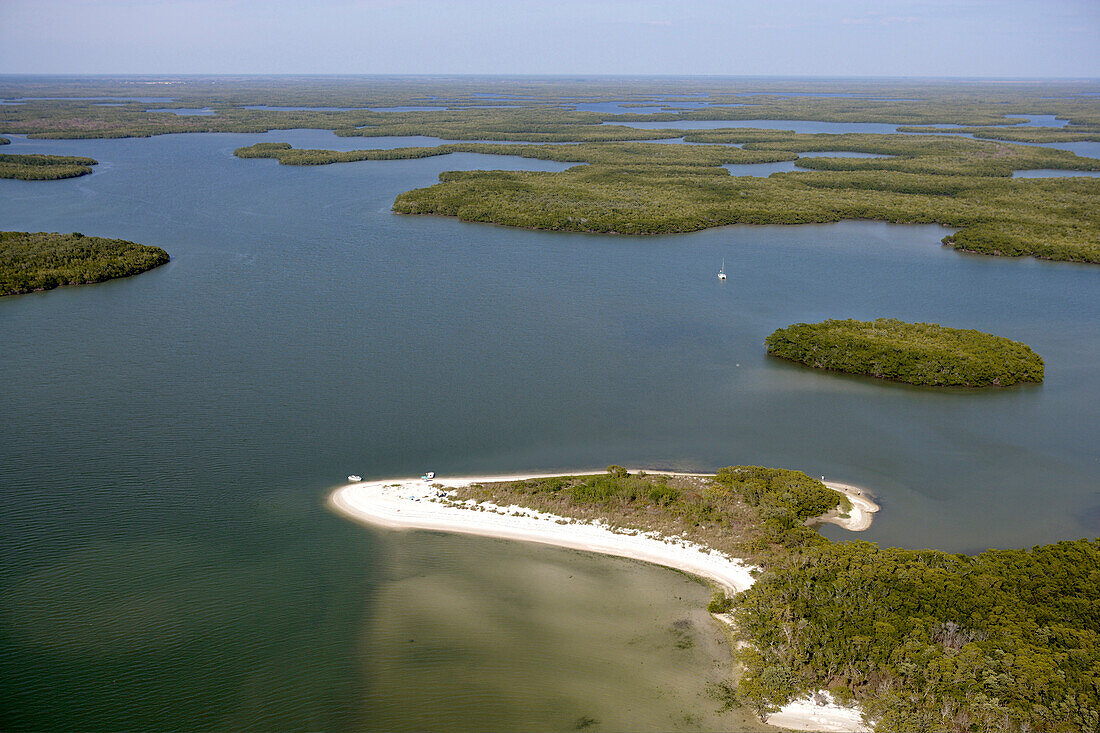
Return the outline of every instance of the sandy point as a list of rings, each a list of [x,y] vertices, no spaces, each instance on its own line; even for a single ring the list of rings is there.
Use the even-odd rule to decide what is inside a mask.
[[[832,481],[823,481],[826,486],[847,496],[852,505],[847,517],[843,517],[839,509],[835,509],[812,521],[820,523],[832,523],[851,531],[864,531],[871,526],[874,514],[881,509],[864,488]]]
[[[392,529],[419,529],[471,534],[553,545],[634,559],[672,567],[710,580],[732,594],[752,586],[754,568],[741,560],[678,537],[665,537],[653,532],[616,528],[599,521],[587,522],[514,505],[501,506],[487,502],[457,501],[447,495],[448,490],[474,484],[569,475],[559,474],[448,477],[440,477],[430,480],[402,478],[359,482],[339,487],[330,494],[329,506],[347,517],[366,524]]]
[[[675,536],[670,538],[653,532],[615,528],[599,521],[586,522],[514,505],[500,506],[488,502],[460,501],[448,495],[448,490],[476,484],[560,476],[602,473],[602,470],[541,474],[389,479],[354,482],[334,489],[329,496],[328,505],[338,513],[363,524],[395,530],[429,530],[469,534],[546,544],[633,559],[668,566],[709,580],[730,593],[738,593],[752,586],[758,569],[736,558]],[[871,730],[863,723],[860,710],[839,705],[823,691],[792,701],[767,719],[767,723],[791,730],[860,733]],[[853,504],[848,517],[840,517],[839,507],[821,518],[857,532],[868,527],[878,506],[858,487],[826,481],[826,485],[847,495]],[[710,477],[714,474],[677,474],[659,471],[646,471],[653,474]]]

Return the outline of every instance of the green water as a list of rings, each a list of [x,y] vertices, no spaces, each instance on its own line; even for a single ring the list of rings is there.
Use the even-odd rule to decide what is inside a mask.
[[[478,730],[770,730],[744,711],[724,711],[712,688],[732,676],[730,638],[704,609],[710,593],[701,582],[661,568],[637,562],[539,546],[428,533],[389,534],[383,553],[388,576],[375,598],[375,613],[359,644],[375,663],[368,673],[363,704],[363,727],[455,731]]]

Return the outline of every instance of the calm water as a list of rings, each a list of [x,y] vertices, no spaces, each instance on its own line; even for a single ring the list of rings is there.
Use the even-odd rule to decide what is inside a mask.
[[[175,101],[173,97],[119,97],[113,96],[109,97],[89,96],[55,97],[38,96],[33,97],[21,97],[4,100],[4,103],[11,103],[42,100],[69,101],[79,100],[83,101],[92,100],[107,100],[148,103],[169,102]]]
[[[273,111],[340,111],[367,110],[381,112],[437,111],[445,110],[447,107],[431,106],[403,106],[370,108],[366,107],[335,107],[313,106],[280,106],[258,105],[245,105],[243,109]]]
[[[181,116],[212,116],[217,113],[211,108],[159,108],[146,110],[147,112],[158,113],[172,113]]]
[[[1053,169],[1035,169],[1029,170],[1014,171],[1013,177],[1020,178],[1063,177],[1095,177],[1100,176],[1100,171],[1080,171]]]
[[[891,134],[896,132],[898,124],[836,122],[793,120],[777,120],[756,119],[752,120],[679,120],[664,122],[606,122],[602,124],[615,124],[642,129],[662,129],[699,130],[729,128],[751,128],[785,130],[793,131],[797,133],[831,133],[835,134],[848,133],[860,133]]]
[[[813,169],[800,168],[792,161],[779,161],[781,162],[746,164],[728,164],[721,166],[729,171],[734,176],[746,176],[765,177],[777,172],[806,172]],[[848,151],[829,151],[827,152],[801,152],[797,154],[803,158],[819,157],[878,158],[884,158],[888,156]]]
[[[839,134],[850,133],[892,134],[897,132],[898,124],[809,121],[799,120],[678,120],[666,122],[606,122],[602,124],[615,124],[642,129],[661,129],[694,130],[729,128],[750,128],[788,130],[798,133],[814,134],[821,133]],[[1080,156],[1100,158],[1100,142],[1083,141],[1063,143],[1017,143],[1043,146],[1070,151]],[[1065,120],[1056,120],[1052,115],[1018,115],[1030,118],[1034,126],[1058,127],[1066,124]],[[942,124],[930,126],[945,128],[944,134],[951,134],[950,129],[959,125]],[[961,136],[973,138],[971,133]]]
[[[1027,126],[1048,127],[1065,127],[1069,121],[1068,119],[1060,119],[1053,115],[1029,115],[1007,114],[1004,117],[1015,119],[1023,119],[1027,122],[1021,123]]]
[[[726,654],[699,609],[707,589],[668,570],[558,550],[439,535],[374,533],[324,511],[325,492],[351,471],[367,476],[564,469],[620,464],[704,470],[737,463],[785,466],[871,487],[885,508],[864,540],[966,551],[1096,535],[1100,531],[1099,398],[1093,384],[1100,355],[1100,270],[1085,266],[960,255],[939,245],[940,227],[859,222],[797,227],[731,227],[686,235],[638,238],[554,234],[391,214],[395,194],[434,182],[441,171],[479,168],[562,170],[568,164],[474,155],[305,168],[232,157],[236,146],[283,139],[302,147],[397,147],[408,139],[339,138],[326,131],[281,131],[264,135],[181,135],[128,140],[32,141],[16,137],[6,151],[89,155],[102,162],[92,176],[56,182],[0,181],[0,226],[14,230],[81,231],[164,246],[174,261],[139,278],[0,299],[0,469],[5,532],[0,535],[0,729],[417,730],[434,714],[451,729],[570,728],[586,717],[608,729],[737,728],[706,700],[698,674]],[[762,339],[775,328],[798,321],[881,315],[977,328],[1028,342],[1047,360],[1045,385],[990,393],[940,392],[817,373],[764,357]],[[723,257],[730,281],[714,278]]]

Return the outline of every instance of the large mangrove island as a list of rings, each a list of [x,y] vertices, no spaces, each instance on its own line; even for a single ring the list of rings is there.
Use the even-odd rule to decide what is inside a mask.
[[[579,164],[561,173],[487,170],[442,173],[438,184],[398,194],[393,207],[397,213],[454,216],[463,220],[536,229],[634,235],[686,232],[732,224],[793,224],[834,222],[843,219],[873,219],[901,223],[936,223],[960,229],[942,240],[956,249],[999,256],[1030,256],[1063,261],[1100,262],[1100,217],[1094,204],[1100,193],[1100,181],[1093,178],[1013,179],[1015,170],[1056,169],[1071,171],[1100,171],[1100,161],[1051,148],[932,135],[844,134],[803,134],[790,131],[734,128],[689,132],[683,137],[690,145],[611,141],[549,144],[453,143],[434,146],[344,151],[295,149],[287,143],[258,143],[235,151],[240,158],[273,158],[285,165],[308,166],[371,160],[395,160],[463,153],[507,155]],[[780,162],[791,161],[801,170],[762,177],[732,175],[721,166]],[[876,157],[844,157],[852,152]]]
[[[1100,593],[1100,542],[1085,539],[1022,550],[991,550],[972,556],[928,550],[885,548],[870,542],[832,542],[807,525],[833,507],[850,508],[847,497],[799,471],[748,466],[725,467],[712,477],[633,473],[612,465],[607,473],[476,484],[451,492],[456,499],[530,508],[579,521],[597,520],[622,531],[641,530],[685,539],[751,561],[761,569],[753,586],[729,598],[717,593],[709,610],[733,615],[734,633],[744,644],[738,656],[746,672],[721,692],[729,705],[746,705],[763,716],[804,692],[826,688],[840,701],[857,701],[878,730],[919,731],[1074,731],[1095,729],[1100,717],[1100,701],[1093,681],[1100,670],[1100,617],[1094,600]]]

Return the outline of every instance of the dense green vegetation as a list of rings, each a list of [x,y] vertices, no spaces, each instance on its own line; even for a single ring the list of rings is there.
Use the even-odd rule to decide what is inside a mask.
[[[908,323],[894,319],[881,318],[874,321],[830,320],[814,324],[801,323],[776,330],[765,341],[769,354],[801,363],[816,368],[857,374],[927,386],[1007,386],[1021,382],[1042,382],[1044,374],[1043,360],[1027,345],[975,330],[950,328],[929,323]]]
[[[450,215],[462,219],[531,228],[622,234],[650,234],[683,232],[731,224],[790,224],[835,222],[844,219],[875,219],[898,223],[935,223],[961,229],[943,240],[961,250],[1008,256],[1028,255],[1065,261],[1100,262],[1100,209],[1096,205],[1100,181],[1085,178],[1045,179],[995,179],[987,177],[939,176],[927,177],[895,171],[772,174],[769,178],[729,177],[711,168],[590,166],[557,173],[486,171],[443,173],[438,184],[398,195],[393,208],[399,213]]]
[[[749,671],[739,687],[740,699],[762,711],[785,700],[795,691],[829,686],[843,697],[854,695],[881,731],[1082,731],[1098,729],[1100,704],[1100,543],[1081,540],[1023,550],[992,550],[973,557],[930,551],[883,549],[871,543],[825,543],[777,557],[752,588],[734,599],[733,608],[741,631],[753,645],[743,656]]]
[[[846,511],[851,505],[847,497],[798,471],[752,467],[725,468],[716,478],[639,473],[632,476],[619,466],[611,466],[606,474],[533,479],[459,489],[459,496],[508,503],[514,503],[584,520],[598,518],[617,526],[640,528],[678,536],[739,556],[758,556],[777,543],[803,544],[821,541],[821,535],[805,526],[806,521],[838,507]]]
[[[695,166],[699,167],[797,160],[798,165],[809,169],[848,171],[894,171],[931,175],[1011,177],[1014,170],[1052,168],[1100,171],[1100,160],[1079,157],[1073,153],[1055,149],[983,142],[962,138],[857,134],[798,134],[787,131],[732,129],[691,133],[685,137],[690,142],[710,144],[675,145],[634,142],[617,142],[541,145],[517,144],[457,143],[436,146],[346,151],[293,149],[288,143],[260,143],[239,149],[234,153],[241,158],[272,157],[287,165],[315,165],[366,160],[385,160],[427,157],[459,152],[509,155],[566,162],[582,162],[600,166],[667,169],[671,166]],[[876,154],[884,157],[869,159],[838,157],[798,157],[801,152],[849,151]]]
[[[8,138],[0,137],[0,145],[3,145],[10,144],[10,140]]]
[[[880,731],[1087,731],[1100,727],[1100,562],[1100,542],[1081,540],[1021,550],[990,550],[977,556],[888,548],[865,542],[832,543],[795,522],[785,532],[776,525],[772,550],[759,558],[765,569],[754,586],[729,602],[742,637],[751,644],[740,655],[747,669],[734,698],[764,714],[804,691],[829,688],[841,699],[856,699]],[[772,499],[751,490],[740,492],[751,506],[763,510]],[[723,469],[715,480],[719,483],[738,476],[737,469]],[[767,509],[759,517],[767,523]]]
[[[259,133],[273,130],[306,128],[333,130],[337,135],[366,137],[423,135],[455,140],[500,140],[537,142],[663,139],[679,137],[683,132],[672,130],[640,130],[620,125],[601,125],[607,115],[567,110],[547,105],[532,109],[489,109],[467,108],[443,111],[373,111],[365,109],[342,111],[301,110],[277,111],[211,103],[213,115],[178,115],[172,112],[149,112],[149,103],[131,103],[109,106],[90,101],[30,101],[4,107],[6,120],[0,124],[0,131],[25,134],[32,138],[59,138],[63,139],[141,137],[173,133],[212,132]]]
[[[963,127],[946,130],[934,127],[908,126],[899,127],[898,131],[904,133],[932,133],[958,135],[963,134],[972,134],[977,138],[1021,142],[1046,143],[1092,141],[1100,141],[1100,127],[1089,125],[1087,126],[1069,126],[1061,128],[1039,127]]]
[[[1005,144],[950,136],[857,134],[797,134],[793,132],[744,128],[732,128],[723,130],[700,131],[684,136],[687,142],[722,144],[743,144],[743,149],[799,152],[851,151],[886,156],[879,158],[863,158],[825,157],[800,159],[798,165],[809,169],[839,171],[894,171],[926,175],[1011,177],[1014,170],[1053,168],[1080,170],[1100,170],[1100,160],[1078,156],[1070,152],[1052,148]]]
[[[121,240],[96,237],[87,237],[80,233],[64,234],[52,233],[0,232],[0,296],[52,289],[59,286],[92,283],[138,274],[169,261],[169,255],[162,249]]]
[[[713,167],[733,163],[758,163],[794,160],[799,156],[786,151],[749,150],[723,145],[688,146],[632,142],[608,142],[546,145],[528,144],[454,143],[428,147],[416,147],[346,151],[295,149],[287,143],[261,143],[237,149],[235,155],[242,158],[274,158],[286,165],[319,165],[366,160],[390,160],[429,157],[457,153],[472,153],[515,156],[561,162],[572,162],[623,167]],[[704,171],[697,172],[725,175],[722,170]]]
[[[601,518],[615,526],[680,535],[755,561],[764,568],[753,587],[731,599],[717,594],[707,606],[714,612],[733,612],[740,637],[749,644],[739,655],[747,671],[729,700],[765,713],[804,692],[828,687],[840,700],[856,700],[881,731],[1096,731],[1100,716],[1100,542],[1083,540],[1021,550],[991,550],[973,557],[926,550],[884,549],[868,542],[831,542],[805,525],[806,520],[836,505],[841,496],[800,472],[744,466],[723,469],[713,478],[631,474],[613,465],[606,475],[563,477],[474,486],[458,492],[460,497],[522,505],[581,519]]]
[[[239,157],[270,157],[291,165],[314,165],[361,160],[388,160],[465,152],[507,155],[589,164],[558,173],[483,171],[443,173],[438,184],[398,195],[393,208],[399,213],[448,215],[470,220],[532,228],[626,234],[651,234],[690,231],[729,224],[789,224],[830,222],[845,219],[877,219],[901,223],[937,223],[962,229],[943,240],[958,249],[1004,256],[1026,255],[1067,261],[1100,262],[1100,207],[1095,206],[1100,181],[1085,179],[1011,179],[1012,170],[1046,168],[1098,170],[1100,161],[1053,149],[932,136],[797,134],[789,131],[730,129],[690,133],[688,141],[711,144],[673,145],[636,142],[560,145],[521,145],[461,143],[429,147],[352,151],[296,150],[286,143],[264,143],[237,150]],[[791,159],[814,173],[774,174],[767,178],[729,176],[722,164],[771,162]],[[798,152],[856,151],[890,157],[869,159],[825,157],[799,159]]]
[[[92,173],[92,166],[97,164],[96,160],[87,157],[44,155],[10,154],[0,154],[0,178],[28,180],[53,180],[76,177]]]

